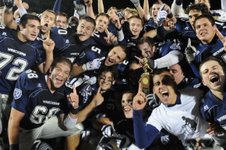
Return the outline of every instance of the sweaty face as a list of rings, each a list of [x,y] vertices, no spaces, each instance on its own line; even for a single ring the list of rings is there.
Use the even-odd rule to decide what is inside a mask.
[[[145,58],[152,58],[154,56],[155,50],[155,46],[151,45],[150,45],[146,42],[143,43],[138,46],[141,51],[142,56]]]
[[[209,20],[205,18],[200,18],[202,19],[197,20],[195,24],[195,28],[196,34],[199,40],[206,44],[210,43],[214,37],[215,35],[215,26],[213,26]]]
[[[79,36],[79,40],[82,41],[84,41],[90,38],[91,37],[95,27],[94,26],[92,23],[85,20],[80,20],[78,25],[77,28],[77,32]]]
[[[133,98],[133,93],[124,93],[122,97],[121,103],[123,111],[124,114],[126,118],[132,118],[133,116],[133,110],[132,106]]]
[[[221,67],[219,63],[213,60],[211,60],[206,62],[201,66],[200,71],[202,78],[203,84],[208,87],[211,91],[220,91],[225,88],[225,74],[222,67]]]
[[[163,104],[168,105],[175,104],[177,96],[177,95],[174,88],[173,89],[173,84],[174,80],[169,73],[162,73],[158,75],[154,75],[153,80],[154,87],[153,88],[154,94],[158,95],[157,96]]]
[[[126,58],[126,54],[123,49],[123,48],[119,46],[116,46],[112,48],[108,54],[107,58],[106,58],[104,63],[106,67],[107,66],[112,66],[120,63]]]
[[[52,84],[51,82],[52,86],[52,89],[60,88],[63,85],[70,75],[70,70],[71,72],[69,64],[65,63],[58,63],[53,69],[51,72],[50,77]]]
[[[138,38],[143,28],[142,21],[140,19],[136,18],[133,18],[129,19],[129,27],[132,34],[134,38]]]
[[[52,27],[55,25],[55,16],[56,18],[55,14],[47,11],[45,11],[41,16],[41,27],[42,25],[41,31],[44,33],[48,32],[51,28]]]
[[[26,26],[25,24],[25,28],[24,29],[21,25],[21,31],[20,31],[22,34],[24,38],[24,40],[34,41],[37,37],[39,33],[40,29],[40,22],[36,20],[28,20]]]
[[[56,26],[62,28],[66,29],[68,25],[67,22],[67,17],[59,15],[57,15],[56,18]]]
[[[110,89],[114,81],[114,79],[111,72],[102,72],[102,74],[100,76],[99,81],[99,85],[101,88],[101,90],[106,91]]]
[[[99,16],[96,20],[96,30],[101,33],[104,32],[106,32],[104,31],[108,28],[109,20],[106,16]]]
[[[171,73],[174,77],[176,84],[178,85],[185,77],[180,65],[178,64],[176,64],[169,67],[170,74]]]

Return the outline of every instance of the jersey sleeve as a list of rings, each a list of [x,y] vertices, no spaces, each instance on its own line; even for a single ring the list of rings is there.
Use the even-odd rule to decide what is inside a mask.
[[[28,105],[28,98],[29,98],[27,89],[25,88],[26,86],[27,75],[25,72],[21,74],[16,83],[15,88],[13,94],[13,100],[11,106],[15,109],[24,113],[25,113],[27,105]]]

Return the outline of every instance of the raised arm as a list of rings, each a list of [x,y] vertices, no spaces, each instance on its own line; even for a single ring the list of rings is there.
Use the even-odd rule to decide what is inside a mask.
[[[154,126],[150,125],[146,125],[143,120],[142,115],[142,109],[145,107],[146,103],[147,103],[145,94],[142,91],[142,87],[140,83],[137,95],[133,98],[133,110],[134,108],[133,115],[133,124],[135,140],[136,145],[140,148],[145,148],[149,146],[153,141],[159,132]]]
[[[93,5],[93,0],[84,0],[86,7],[87,15],[93,18],[94,20],[95,18],[95,14],[94,13],[92,3]]]
[[[98,0],[98,13],[104,13],[105,11],[104,12],[104,7],[103,0]]]

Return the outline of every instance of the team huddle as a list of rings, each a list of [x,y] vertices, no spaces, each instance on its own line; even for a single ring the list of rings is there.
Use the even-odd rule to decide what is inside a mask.
[[[196,0],[184,9],[182,0],[174,0],[170,7],[162,0],[158,0],[151,5],[148,0],[143,0],[143,7],[139,0],[129,0],[135,7],[120,9],[111,6],[105,13],[103,0],[98,0],[98,12],[94,13],[93,0],[73,0],[74,15],[70,17],[65,13],[60,11],[62,0],[56,0],[53,8],[48,9],[39,14],[29,11],[29,4],[21,0],[7,1],[3,0],[3,5],[0,9],[0,132],[0,149],[7,150],[32,150],[57,149],[77,150],[90,149],[99,150],[103,149],[110,150],[171,150],[209,149],[220,150],[226,148],[226,61],[226,2],[222,0],[222,10],[211,10],[209,0]]]

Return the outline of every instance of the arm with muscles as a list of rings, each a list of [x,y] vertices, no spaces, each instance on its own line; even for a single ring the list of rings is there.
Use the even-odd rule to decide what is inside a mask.
[[[106,41],[108,45],[116,45],[118,42],[118,38],[111,32],[109,32],[106,28],[106,31],[105,31],[107,35],[108,36],[103,38],[106,40]],[[124,35],[123,37],[119,37],[124,39],[120,39],[121,40],[125,39],[124,38]],[[116,21],[117,22],[120,20]],[[116,27],[118,28],[117,25]]]
[[[15,0],[15,3],[18,9],[14,12],[14,18],[18,18],[17,17],[18,14],[20,18],[21,17],[25,14],[27,14],[27,10],[26,9],[28,8],[25,8],[22,2],[22,0]]]
[[[140,148],[145,148],[149,146],[153,141],[158,134],[159,132],[154,126],[150,125],[145,125],[142,118],[142,110],[145,106],[147,102],[145,94],[142,92],[142,88],[140,83],[137,95],[133,98],[133,110],[134,108],[133,115],[133,121],[134,131],[135,141],[136,145]]]
[[[103,0],[98,0],[98,13],[104,13],[105,12],[104,7],[104,5]]]
[[[100,57],[102,58],[97,58],[82,65],[80,65],[74,64],[72,72],[73,75],[77,76],[81,74],[86,71],[89,71],[99,69],[101,65],[103,59],[104,61],[105,57]]]
[[[89,104],[83,109],[77,113],[75,114],[72,113],[68,114],[68,115],[64,121],[64,123],[67,128],[71,128],[72,125],[73,127],[73,124],[80,123],[84,121],[87,117],[90,112],[96,107],[100,105],[104,100],[104,98],[101,93],[101,88],[99,88],[97,92],[97,93]],[[74,92],[74,98],[72,98],[72,96],[70,101],[72,105],[74,108],[78,107],[78,103],[79,99],[77,93],[74,90],[73,94]],[[75,96],[76,94],[77,96]]]
[[[168,67],[173,65],[176,64],[183,59],[183,54],[180,52],[176,50],[172,50],[174,51],[171,51],[166,55],[160,58],[154,60],[153,66],[150,60],[149,65],[151,65],[158,69]]]
[[[84,1],[85,3],[87,14],[87,15],[94,19],[95,19],[95,16],[92,4],[93,4],[93,0],[86,0]]]
[[[144,0],[143,5],[144,15],[144,19],[147,20],[150,18],[150,12],[149,7],[150,9],[149,5],[149,1],[148,0]]]
[[[142,19],[145,18],[145,14],[143,9],[140,4],[140,0],[130,0],[136,8],[138,12],[139,15]]]
[[[45,50],[46,54],[46,58],[45,62],[40,65],[39,66],[40,71],[44,73],[48,73],[47,72],[49,69],[53,61],[53,50],[55,46],[55,42],[51,39],[48,37],[47,39],[43,41],[43,47]]]
[[[220,32],[216,26],[215,25],[215,30],[216,34],[221,42],[222,42],[225,52],[226,50],[226,37]]]
[[[9,120],[8,125],[8,137],[10,148],[10,150],[19,150],[19,146],[18,145],[19,141],[20,123],[23,117],[24,117],[24,113],[19,111],[12,107]]]
[[[106,32],[109,38],[109,35],[111,35],[111,39],[113,40],[110,40],[114,42],[111,42],[116,44],[118,42],[116,41],[121,42],[126,38],[124,38],[124,34],[122,29],[122,25],[118,16],[117,17],[114,22],[114,24],[117,29],[117,33],[118,33],[117,37],[115,36],[114,38],[114,34],[113,34],[106,29]]]
[[[180,52],[176,50],[172,50],[174,51],[171,51],[166,55],[160,58],[154,60],[152,59],[142,58],[136,57],[139,61],[140,64],[145,67],[146,63],[147,63],[150,68],[154,69],[158,68],[157,69],[165,68],[173,65],[176,64],[183,59],[183,54]]]

